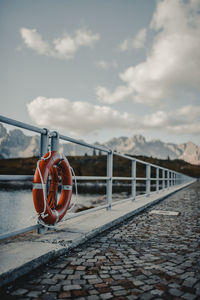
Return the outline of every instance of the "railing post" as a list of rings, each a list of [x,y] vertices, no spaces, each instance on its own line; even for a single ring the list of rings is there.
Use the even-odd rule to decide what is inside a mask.
[[[151,168],[149,164],[147,164],[146,167],[146,196],[149,197],[150,195],[150,180]]]
[[[49,133],[48,129],[44,128],[45,131],[46,129],[46,133],[44,134],[45,133],[41,133],[40,142],[40,155],[41,157],[45,155],[48,151],[49,137]]]
[[[55,151],[59,152],[59,133],[55,131],[53,133],[52,131],[51,138],[51,151]],[[55,201],[57,204],[57,193],[56,191]]]
[[[132,181],[131,189],[132,201],[134,201],[136,197],[136,161],[134,160],[132,160],[132,169],[131,173]]]
[[[180,178],[180,184],[184,183],[183,182],[183,175],[181,173]]]
[[[42,157],[48,152],[49,138],[49,133],[48,129],[45,128],[43,129],[47,132],[45,133],[41,133],[40,142],[40,156]],[[38,222],[39,226],[37,229],[37,233],[40,234],[45,234],[47,231],[47,227],[44,226],[39,223]]]
[[[159,169],[157,166],[156,171],[156,191],[158,194],[159,190]]]
[[[51,151],[59,151],[59,133],[55,131],[53,133],[52,131],[51,142]]]
[[[167,189],[169,189],[169,170],[167,170]]]
[[[179,185],[180,184],[179,175],[178,173],[177,175],[177,185]]]
[[[110,210],[111,209],[112,201],[112,182],[113,166],[113,154],[111,150],[109,153],[108,151],[107,158],[107,177],[110,177],[107,180],[106,194],[106,198],[107,206],[108,204],[107,210]]]
[[[162,169],[162,188],[164,191],[165,187],[165,171],[166,170]]]

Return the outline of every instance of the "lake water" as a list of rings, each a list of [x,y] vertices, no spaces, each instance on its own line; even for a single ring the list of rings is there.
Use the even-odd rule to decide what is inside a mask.
[[[0,210],[1,214],[0,221],[0,234],[8,232],[14,231],[21,228],[36,224],[37,218],[36,213],[33,202],[32,193],[31,189],[20,189],[16,190],[2,189],[0,192]],[[106,204],[105,195],[95,194],[89,194],[85,193],[83,194],[79,193],[77,196],[73,193],[71,203],[73,204],[76,200],[76,205],[74,208],[76,211]],[[122,192],[120,193],[113,194],[113,201],[121,200],[121,199],[129,197],[127,192]]]
[[[0,210],[1,214],[0,223],[0,234],[12,231],[28,226],[35,224],[37,219],[36,217],[36,213],[33,202],[32,193],[33,192],[29,189],[25,190],[0,190]],[[78,194],[77,199],[77,204],[76,208],[83,208],[100,205],[99,202],[105,203],[104,196],[85,194]],[[76,200],[76,195],[73,194],[71,204]]]

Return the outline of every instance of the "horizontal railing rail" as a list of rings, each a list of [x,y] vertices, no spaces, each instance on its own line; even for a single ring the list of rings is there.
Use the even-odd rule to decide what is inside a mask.
[[[74,213],[67,213],[64,219],[65,220],[77,217],[81,215],[102,209],[110,210],[112,206],[127,201],[133,201],[141,196],[137,196],[137,182],[145,182],[145,193],[146,197],[149,197],[151,193],[158,193],[171,187],[178,186],[188,183],[189,184],[195,181],[196,179],[178,172],[153,164],[140,160],[132,156],[126,155],[101,146],[91,144],[60,134],[55,131],[51,132],[45,128],[40,128],[26,123],[20,122],[0,115],[0,122],[8,124],[40,134],[40,157],[47,153],[50,145],[52,151],[59,151],[59,141],[62,140],[82,146],[101,151],[106,153],[107,157],[106,176],[77,176],[72,178],[81,181],[105,181],[106,187],[106,204],[80,212]],[[130,181],[131,189],[131,193],[130,197],[114,202],[112,200],[113,192],[112,194],[113,181],[121,182],[122,181]],[[113,176],[113,171],[114,155],[131,161],[131,177]],[[41,230],[42,225],[38,224],[19,229],[15,231],[4,233],[0,235],[0,239],[4,239],[10,237],[36,229]],[[33,175],[0,175],[0,181],[4,181],[33,180]],[[145,165],[146,171],[146,177],[137,177],[136,175],[137,163]],[[152,167],[156,170],[155,177],[152,177],[151,172]],[[152,182],[154,182],[154,192],[152,189],[153,185]]]

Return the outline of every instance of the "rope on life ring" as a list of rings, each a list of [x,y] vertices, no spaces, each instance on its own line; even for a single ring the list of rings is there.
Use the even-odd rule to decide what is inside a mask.
[[[36,211],[39,215],[39,217],[45,224],[50,225],[54,225],[60,221],[65,215],[70,204],[72,193],[72,178],[71,169],[69,163],[66,158],[56,151],[52,151],[45,154],[38,162],[34,177],[33,184],[33,200]],[[59,181],[59,175],[60,173],[62,184],[61,195],[57,203],[56,199]],[[51,180],[50,187],[47,194],[47,184],[49,175],[51,176]]]

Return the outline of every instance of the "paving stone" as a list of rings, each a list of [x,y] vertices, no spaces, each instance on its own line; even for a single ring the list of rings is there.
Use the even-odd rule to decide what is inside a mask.
[[[124,290],[124,287],[120,286],[112,286],[112,288],[111,286],[112,290],[116,291],[120,290]]]
[[[78,280],[74,279],[76,280],[72,280],[72,284],[75,284],[84,285],[88,282],[86,280],[82,279],[76,279]]]
[[[174,288],[170,288],[169,290],[169,294],[173,296],[179,297],[180,296],[184,293],[183,292],[179,290]]]
[[[180,278],[185,279],[189,277],[193,277],[194,276],[194,272],[186,272],[180,276]]]
[[[98,275],[84,275],[83,278],[86,279],[97,279],[98,277]]]
[[[148,285],[144,285],[140,287],[143,291],[148,291],[154,288],[152,287],[154,286]]]
[[[76,270],[83,270],[83,271],[87,268],[84,266],[77,266]]]
[[[188,278],[184,280],[183,285],[184,286],[189,287],[193,287],[197,281],[197,279],[196,278],[188,277]]]
[[[51,292],[59,292],[61,289],[61,285],[59,284],[57,285],[53,285],[49,287],[48,291]]]
[[[57,283],[57,280],[55,279],[43,279],[41,282],[41,284],[46,285],[44,284],[52,285]]]
[[[172,283],[168,285],[168,287],[173,288],[181,288],[179,287],[181,286],[176,283]]]
[[[145,283],[149,285],[154,284],[158,281],[157,280],[149,279],[144,281],[146,282]]]
[[[88,295],[88,293],[86,291],[82,290],[75,290],[77,291],[73,291],[72,294],[73,297],[82,297],[80,296],[84,297]]]
[[[67,279],[70,280],[80,279],[81,275],[79,274],[75,274],[73,275],[69,275],[68,274]]]
[[[196,298],[196,295],[188,293],[186,293],[180,297],[186,300],[192,300]]]
[[[144,283],[144,282],[137,280],[132,280],[133,284],[137,287],[145,284]]]
[[[100,276],[102,279],[105,278],[109,278],[111,276],[107,274],[100,274]]]
[[[61,274],[72,275],[74,272],[74,270],[70,269],[65,269],[61,271]]]
[[[98,278],[96,279],[88,279],[88,281],[89,283],[94,285],[100,283],[104,282],[103,281],[102,279]]]
[[[150,291],[151,294],[155,296],[159,296],[163,294],[163,291],[156,289],[154,289]]]
[[[154,295],[153,295],[149,293],[144,293],[140,295],[139,294],[139,299],[144,300],[150,300],[154,298]]]
[[[91,295],[86,298],[89,300],[99,300],[100,298],[100,296],[96,295]]]
[[[57,274],[53,277],[51,278],[53,279],[58,280],[61,279],[59,280],[64,280],[66,277],[66,275],[62,274]]]
[[[31,291],[27,294],[25,295],[32,298],[36,298],[41,295],[41,291]]]
[[[138,296],[133,295],[130,295],[126,296],[127,299],[132,300],[137,300],[138,298]],[[123,297],[122,300],[124,299]]]
[[[105,294],[101,294],[100,297],[100,298],[104,300],[113,298],[113,295],[110,293],[103,293]]]
[[[127,294],[127,291],[125,290],[116,290],[118,291],[114,291],[113,294],[116,296],[123,296]]]
[[[18,288],[20,289],[17,289],[10,294],[12,295],[19,296],[23,295],[29,291],[27,290],[22,288]]]
[[[88,291],[90,295],[95,295],[99,293],[96,289],[93,289]]]
[[[64,291],[77,290],[81,289],[81,286],[79,285],[67,285],[63,286],[63,289]]]
[[[70,298],[71,296],[71,292],[69,291],[63,291],[65,292],[61,292],[58,296],[59,300],[60,299]]]

